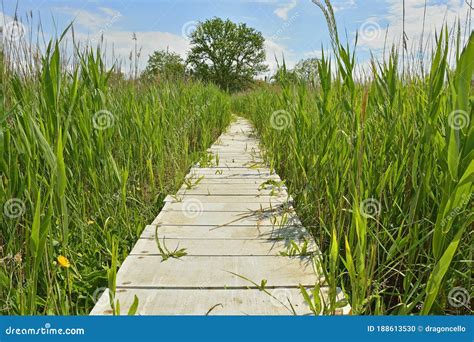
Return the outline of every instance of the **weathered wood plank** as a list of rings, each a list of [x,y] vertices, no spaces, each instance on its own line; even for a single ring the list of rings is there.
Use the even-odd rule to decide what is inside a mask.
[[[219,160],[219,162],[214,161],[210,164],[206,163],[205,166],[211,165],[215,168],[226,168],[224,169],[233,168],[245,168],[262,167],[263,163],[261,162],[251,160],[241,161],[233,161]],[[197,163],[196,165],[197,167],[201,164]]]
[[[170,251],[181,249],[185,249],[186,255],[193,256],[267,256],[273,255],[274,256],[281,255],[281,253],[290,251],[292,246],[289,240],[245,239],[209,239],[205,240],[201,239],[187,239],[183,238],[177,239],[160,239],[161,247],[165,246]],[[130,254],[142,256],[157,255],[161,255],[155,239],[150,239],[141,238],[136,243]],[[307,251],[314,249],[314,244],[311,244]],[[298,245],[303,246],[304,241],[297,241]]]
[[[270,212],[275,212],[283,210],[289,210],[293,207],[288,203],[279,203],[272,206],[268,204],[264,204],[256,202],[238,203],[228,203],[217,202],[213,203],[202,203],[202,205],[194,209],[194,211],[201,212],[226,212],[249,213],[253,211]],[[181,212],[185,210],[192,212],[194,208],[190,208],[189,204],[182,201],[179,202],[169,202],[163,207],[162,211],[172,211]]]
[[[189,186],[185,184],[177,191],[203,190],[212,192],[215,191],[224,191],[229,192],[236,189],[236,188],[241,189],[257,191],[272,190],[275,192],[282,192],[286,191],[286,186],[282,185],[275,185],[266,180],[251,180],[247,182],[242,183],[238,186],[234,186],[237,183],[225,181],[209,183],[203,182],[205,178],[200,181],[196,183],[191,183]]]
[[[277,205],[291,201],[291,198],[285,196],[281,196],[255,195],[254,196],[248,195],[211,195],[213,196],[205,195],[190,195],[188,194],[184,196],[176,196],[177,202],[186,200],[193,201],[199,201],[204,204],[207,203],[258,203],[264,205]]]
[[[185,179],[189,181],[190,179],[195,181],[200,178],[203,180],[215,180],[213,179],[222,180],[233,180],[231,179],[246,180],[259,181],[261,182],[274,180],[276,182],[282,181],[277,175],[268,173],[263,174],[263,173],[259,174],[255,173],[249,174],[228,174],[230,173],[223,174],[219,172],[217,173],[203,173],[199,174],[195,172],[190,172]]]
[[[262,184],[267,183],[267,185],[270,180],[263,178],[216,178],[204,177],[198,181],[196,178],[189,178],[189,182],[193,187],[195,183],[202,184],[228,184],[226,185],[234,184],[238,184],[240,188],[242,186],[245,188],[249,188],[253,186],[253,188],[259,188]],[[183,185],[184,190],[188,186]],[[278,182],[277,179],[273,181]]]
[[[278,179],[277,176],[267,170],[261,171],[255,169],[241,168],[220,168],[216,168],[198,169],[194,168],[187,174],[186,178],[197,178],[201,177],[208,178],[251,178],[274,179]]]
[[[120,303],[122,313],[126,314],[136,295],[139,299],[138,312],[144,315],[206,315],[209,311],[209,315],[292,315],[291,311],[283,305],[280,300],[287,306],[285,299],[290,300],[297,314],[302,315],[310,314],[309,306],[304,301],[298,289],[269,289],[270,294],[276,294],[280,301],[270,295],[256,289],[222,289],[206,290],[184,289],[155,289],[149,290],[128,288],[126,289],[118,289],[116,296]],[[111,311],[107,292],[98,302],[91,315],[111,315]]]
[[[258,186],[253,185],[251,186],[237,186],[234,184],[200,184],[193,186],[189,189],[185,184],[177,193],[177,195],[252,195],[259,196],[257,195],[282,196],[288,196],[287,192],[285,187],[271,186],[266,185],[264,181]]]
[[[293,315],[289,303],[291,303],[297,315],[308,315],[312,314],[307,303],[303,299],[300,290],[292,288],[284,288],[267,289],[268,293],[255,289],[214,289],[210,290],[180,289],[149,289],[119,288],[116,293],[116,299],[119,300],[122,314],[126,314],[133,302],[135,294],[139,300],[138,311],[143,315],[265,315]],[[108,291],[107,289],[90,315],[111,315]],[[320,295],[327,303],[329,289],[322,286]],[[346,306],[340,309],[341,314],[348,314],[351,307]],[[344,297],[340,289],[337,289],[337,300],[343,300]]]
[[[263,154],[262,151],[258,150],[254,151],[246,151],[244,154],[240,149],[237,151],[233,151],[230,149],[221,149],[221,151],[211,151],[207,150],[208,154],[214,155],[225,156],[239,156],[243,158],[245,157],[250,158],[263,158]]]
[[[198,202],[193,201],[189,202],[189,209],[187,208],[182,212],[161,212],[155,219],[152,224],[155,225],[173,225],[218,226],[223,227],[227,225],[240,226],[265,226],[278,227],[286,225],[301,225],[299,218],[294,213],[290,213],[258,212],[260,211],[245,213],[221,212],[215,212],[211,213],[202,211]],[[186,200],[183,202],[186,204]]]
[[[258,284],[263,280],[267,280],[267,286],[297,287],[299,283],[308,286],[313,286],[317,280],[311,261],[307,258],[275,256],[185,256],[178,259],[171,258],[163,262],[162,256],[143,256],[129,255],[123,263],[117,275],[117,287],[163,288],[169,287],[184,288],[230,288],[235,287],[240,288],[251,287],[256,288],[252,281]]]
[[[178,239],[182,238],[197,239],[301,239],[308,235],[306,228],[299,226],[287,226],[283,228],[277,228],[269,226],[263,226],[257,227],[256,225],[248,226],[235,226],[229,225],[217,228],[212,226],[159,226],[158,231],[158,235],[159,239],[168,238]],[[156,226],[151,225],[147,225],[141,235],[142,238],[155,238]]]

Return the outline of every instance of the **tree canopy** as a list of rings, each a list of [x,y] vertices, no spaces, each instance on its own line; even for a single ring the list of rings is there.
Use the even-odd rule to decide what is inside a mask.
[[[313,82],[313,83],[317,80],[318,72],[318,61],[320,61],[316,58],[307,58],[309,59],[304,59],[299,61],[294,67],[294,71],[298,78],[308,82]]]
[[[264,39],[261,33],[243,23],[236,24],[228,20],[223,20],[219,18],[213,18],[200,23],[191,35],[191,50],[188,55],[187,62],[193,74],[202,79],[213,82],[226,91],[234,91],[239,90],[246,86],[257,75],[268,70],[268,66],[265,63]]]
[[[155,77],[160,76],[168,79],[170,78],[174,79],[185,75],[185,65],[183,59],[177,54],[173,52],[162,50],[157,50],[151,55],[149,57],[146,69],[145,70],[144,75],[148,77]]]

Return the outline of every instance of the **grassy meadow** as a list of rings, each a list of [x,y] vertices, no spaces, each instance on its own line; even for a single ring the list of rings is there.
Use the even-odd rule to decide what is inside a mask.
[[[3,213],[0,218],[0,308],[2,314],[88,314],[100,294],[98,290],[108,286],[107,274],[114,260],[123,260],[144,228],[160,211],[165,196],[177,190],[189,168],[230,122],[230,102],[228,96],[213,86],[192,82],[166,82],[154,85],[147,82],[122,79],[104,66],[98,51],[75,51],[76,64],[70,68],[64,68],[60,45],[52,41],[36,67],[37,72],[25,77],[5,68],[2,77],[4,107],[0,135],[0,197]]]
[[[251,119],[265,148],[267,161],[285,181],[298,215],[324,253],[317,261],[326,276],[326,283],[333,291],[323,313],[334,314],[336,286],[342,288],[354,314],[472,314],[470,303],[455,302],[458,288],[473,294],[474,150],[474,102],[472,82],[474,54],[474,34],[464,46],[459,37],[446,29],[441,30],[422,68],[414,61],[401,68],[402,52],[394,49],[382,60],[373,60],[370,73],[356,78],[356,48],[342,44],[330,22],[334,47],[318,60],[316,82],[296,80],[283,64],[271,83],[257,82],[251,89],[230,95],[213,85],[190,78],[152,81],[142,78],[127,78],[105,64],[101,50],[84,47],[66,53],[61,39],[53,40],[19,69],[14,60],[24,53],[20,48],[2,56],[0,138],[0,256],[0,315],[67,315],[88,314],[104,287],[113,287],[115,272],[145,227],[159,213],[166,195],[176,192],[190,166],[201,158],[231,121],[232,113]]]
[[[474,101],[471,80],[474,68],[474,34],[462,54],[459,45],[456,54],[456,68],[451,68],[448,62],[450,47],[447,31],[442,31],[432,52],[427,72],[402,75],[399,65],[400,53],[394,50],[385,61],[373,61],[371,78],[363,81],[355,79],[354,50],[335,41],[333,63],[323,55],[318,64],[318,83],[311,85],[292,81],[284,67],[277,77],[278,87],[269,86],[234,97],[233,110],[253,121],[267,151],[267,158],[288,187],[304,225],[310,229],[315,240],[324,251],[322,265],[327,274],[326,279],[333,290],[340,285],[348,296],[354,314],[464,314],[472,312],[466,297],[466,291],[472,295],[474,288],[472,277],[474,177]],[[328,305],[329,313],[335,309],[336,304]]]

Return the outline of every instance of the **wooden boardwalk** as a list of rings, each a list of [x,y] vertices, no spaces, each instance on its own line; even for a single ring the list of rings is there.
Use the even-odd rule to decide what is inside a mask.
[[[291,305],[297,314],[310,314],[309,306],[305,303],[299,289],[299,284],[309,288],[314,286],[319,277],[308,256],[286,256],[292,252],[291,241],[296,241],[300,246],[307,235],[291,206],[288,194],[278,175],[272,174],[263,162],[258,141],[249,122],[239,117],[208,151],[210,157],[190,170],[183,185],[175,195],[167,197],[165,206],[153,222],[145,228],[140,238],[118,272],[116,298],[120,301],[121,313],[126,314],[136,294],[139,300],[137,314],[148,315],[288,315],[292,313]],[[94,315],[111,314],[107,290],[100,298],[90,314]],[[171,252],[184,248],[187,255],[176,258],[170,257],[164,260],[157,243],[157,238],[161,247]],[[317,247],[309,243],[308,250],[318,254]],[[264,291],[258,287],[265,282]]]

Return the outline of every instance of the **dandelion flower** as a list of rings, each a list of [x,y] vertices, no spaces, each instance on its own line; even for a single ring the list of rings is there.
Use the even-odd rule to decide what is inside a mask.
[[[57,258],[57,260],[60,266],[65,268],[69,268],[70,267],[70,263],[69,261],[65,256],[59,255]]]

